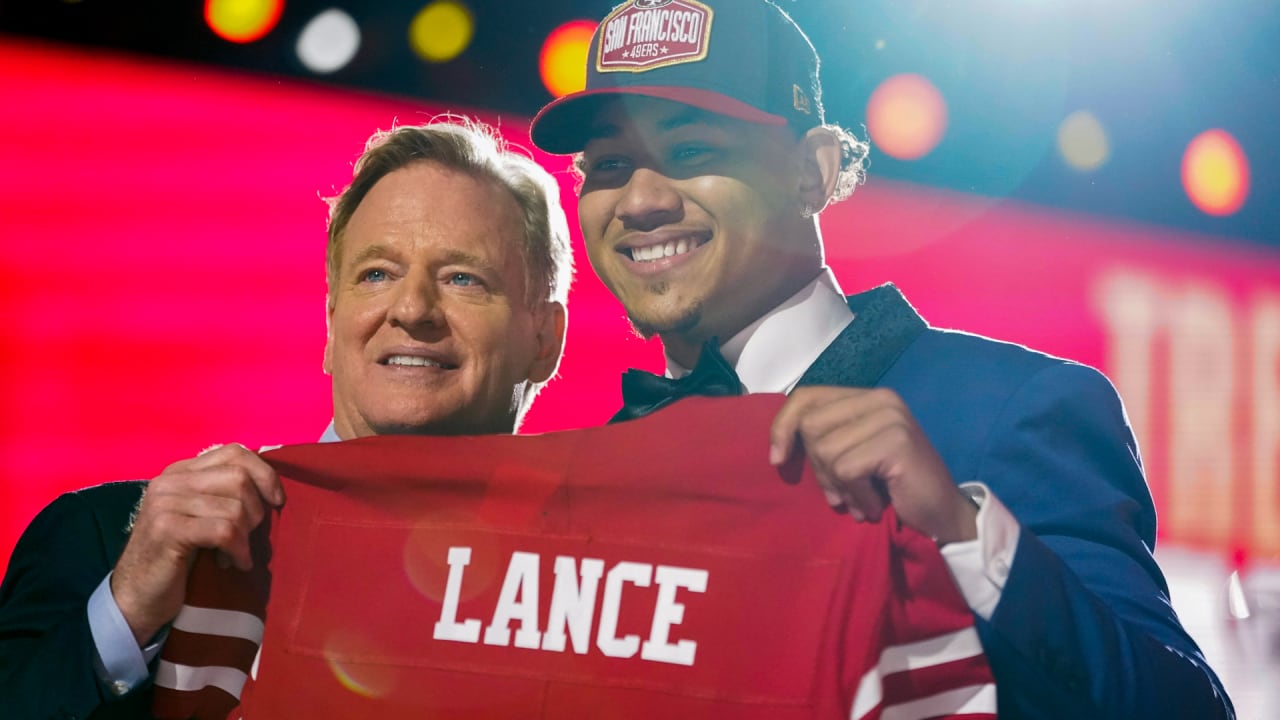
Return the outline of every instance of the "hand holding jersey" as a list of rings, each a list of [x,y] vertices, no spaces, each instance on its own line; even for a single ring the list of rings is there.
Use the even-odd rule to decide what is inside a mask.
[[[193,458],[174,463],[148,484],[136,516],[130,538],[111,576],[111,593],[141,648],[175,617],[183,602],[190,565],[199,548],[217,548],[241,571],[252,568],[248,537],[265,516],[267,507],[281,507],[285,497],[276,472],[256,454],[236,443],[211,449]]]
[[[807,387],[795,389],[774,420],[771,436],[770,461],[779,466],[795,451],[803,451],[813,466],[816,477],[833,509],[848,511],[857,521],[878,521],[888,505],[893,505],[898,519],[943,544],[977,538],[977,507],[958,491],[948,469],[901,398],[890,389]]]

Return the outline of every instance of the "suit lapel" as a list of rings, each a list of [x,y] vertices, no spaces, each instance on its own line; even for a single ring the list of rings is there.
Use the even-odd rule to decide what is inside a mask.
[[[819,385],[854,387],[873,387],[903,352],[928,326],[893,284],[886,284],[847,298],[855,318],[823,352],[798,382],[798,386]]]

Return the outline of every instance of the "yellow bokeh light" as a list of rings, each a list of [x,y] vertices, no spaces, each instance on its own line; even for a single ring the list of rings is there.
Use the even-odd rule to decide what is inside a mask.
[[[867,124],[873,147],[889,156],[903,160],[918,160],[933,150],[941,140],[947,127],[947,107],[942,95],[929,80],[917,74],[900,74],[887,79],[873,93],[867,106]]]
[[[596,23],[586,20],[578,20],[563,24],[549,35],[542,48],[540,59],[540,70],[543,84],[555,98],[585,89],[587,56],[592,35],[596,27]]]
[[[451,0],[440,0],[424,6],[412,20],[409,29],[409,40],[413,51],[428,62],[441,63],[454,59],[468,47],[474,34],[474,20],[471,12],[464,4]]]
[[[1233,136],[1221,129],[1213,129],[1200,134],[1190,142],[1184,155],[1182,166],[1182,178],[1185,191],[1193,203],[1202,211],[1208,214],[1222,216],[1233,214],[1243,206],[1249,190],[1249,168],[1245,153]]]
[[[1083,172],[1093,171],[1102,166],[1109,158],[1110,150],[1107,134],[1099,120],[1090,112],[1081,110],[1068,115],[1059,126],[1057,137],[1058,149],[1064,160],[1070,167]]]
[[[277,24],[283,11],[283,0],[206,0],[204,13],[207,24],[220,37],[231,42],[248,43],[261,38],[270,32]]]

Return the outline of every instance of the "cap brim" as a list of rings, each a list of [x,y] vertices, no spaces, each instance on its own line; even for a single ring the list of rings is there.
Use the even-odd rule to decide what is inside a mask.
[[[723,94],[698,88],[670,86],[625,86],[586,90],[559,98],[541,109],[531,122],[530,133],[532,141],[540,149],[551,154],[569,154],[581,151],[589,138],[591,123],[598,109],[605,101],[618,96],[639,96],[669,100],[748,122],[773,126],[787,125],[787,119],[781,116],[765,112],[751,105]]]

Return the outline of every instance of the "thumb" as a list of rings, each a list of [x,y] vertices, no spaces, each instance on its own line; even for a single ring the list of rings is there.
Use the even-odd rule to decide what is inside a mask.
[[[772,422],[770,432],[770,445],[769,460],[772,465],[779,466],[786,462],[796,449],[796,442],[799,431],[799,425],[805,406],[802,395],[798,391],[785,401]]]

